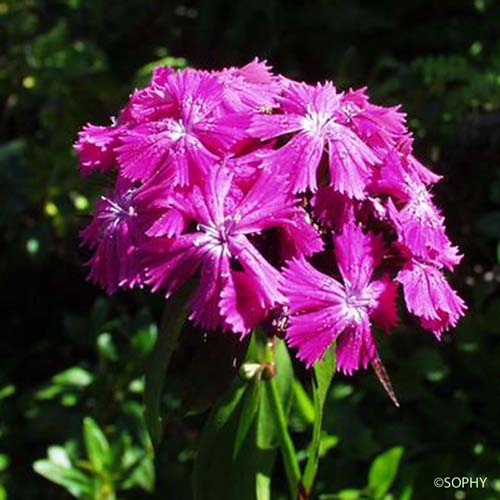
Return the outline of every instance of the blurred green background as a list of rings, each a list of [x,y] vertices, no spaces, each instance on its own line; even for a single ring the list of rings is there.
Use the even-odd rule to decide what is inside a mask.
[[[381,347],[402,408],[392,407],[372,372],[348,378],[336,376],[326,410],[324,449],[316,491],[319,498],[454,499],[500,499],[500,3],[493,0],[338,1],[218,0],[191,2],[140,0],[0,0],[0,212],[2,317],[0,380],[0,499],[36,500],[77,498],[108,499],[190,499],[190,474],[205,413],[186,414],[193,406],[202,411],[222,388],[214,369],[221,362],[186,332],[171,366],[164,399],[165,439],[155,464],[142,419],[143,363],[155,340],[163,299],[139,293],[121,293],[111,298],[86,282],[82,263],[88,255],[79,247],[78,232],[88,219],[93,200],[103,186],[79,179],[72,147],[78,129],[88,121],[104,124],[124,103],[132,90],[145,82],[155,64],[211,68],[244,64],[254,57],[267,58],[277,71],[305,80],[332,79],[341,89],[368,84],[374,101],[384,104],[402,103],[416,137],[416,153],[446,179],[433,190],[447,217],[450,234],[466,255],[453,284],[466,298],[471,312],[440,344],[408,318]],[[436,476],[488,476],[485,489],[436,489],[432,483]],[[374,493],[364,491],[370,470],[381,469],[387,484]],[[279,462],[273,480],[273,498],[285,498],[286,482]],[[298,448],[305,447],[309,430],[298,416],[293,429]],[[197,395],[198,380],[213,379],[212,394]],[[102,453],[112,458],[100,464]]]

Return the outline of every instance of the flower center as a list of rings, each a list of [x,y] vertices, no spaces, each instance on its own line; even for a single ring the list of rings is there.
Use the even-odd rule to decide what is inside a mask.
[[[103,228],[104,234],[111,234],[118,225],[122,222],[130,220],[130,218],[135,217],[137,213],[133,204],[133,196],[134,190],[131,189],[113,198],[102,196],[100,197],[104,205],[102,210],[97,217],[105,222],[105,226]]]
[[[181,120],[169,120],[167,127],[167,132],[169,136],[172,141],[177,141],[186,135],[187,131],[184,122]]]
[[[203,233],[204,233],[202,238],[198,239],[194,244],[198,246],[203,245],[207,250],[215,252],[230,255],[228,243],[229,243],[229,231],[225,224],[218,225],[212,224],[200,224],[196,228]]]
[[[419,221],[426,220],[432,221],[435,215],[435,211],[431,201],[430,195],[424,186],[419,186],[421,187],[416,188],[412,194],[412,198],[409,204],[409,208],[413,214]]]
[[[309,109],[306,115],[302,119],[302,129],[312,135],[323,135],[325,127],[331,118],[331,114],[323,112],[314,111],[311,109]]]
[[[346,103],[346,104],[342,106],[341,110],[345,117],[349,120],[350,120],[360,113],[361,109],[356,104],[352,103]]]
[[[371,308],[375,306],[375,302],[373,298],[369,297],[365,297],[361,294],[351,290],[347,292],[345,299],[345,309],[344,313],[349,319],[349,320],[359,324],[361,323],[364,316],[369,312]]]

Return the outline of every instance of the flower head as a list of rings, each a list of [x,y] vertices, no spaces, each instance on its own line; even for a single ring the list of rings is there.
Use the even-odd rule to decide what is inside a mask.
[[[386,388],[390,385],[376,350],[375,327],[389,332],[398,321],[396,302],[400,287],[408,311],[418,317],[422,326],[439,337],[464,315],[467,306],[447,282],[442,269],[453,270],[462,257],[450,241],[433,186],[442,178],[420,163],[413,154],[413,141],[400,108],[379,106],[369,100],[366,88],[339,92],[331,82],[310,85],[273,74],[266,62],[255,59],[245,66],[208,71],[156,68],[148,86],[135,92],[111,126],[85,125],[75,145],[83,176],[98,171],[115,178],[115,187],[97,202],[92,222],[82,232],[82,240],[92,251],[89,278],[112,294],[118,289],[149,285],[153,292],[162,289],[167,297],[189,280],[191,320],[204,329],[223,329],[243,337],[281,311],[290,324],[285,337],[308,367],[318,361],[335,341],[338,369],[348,374],[371,364]]]

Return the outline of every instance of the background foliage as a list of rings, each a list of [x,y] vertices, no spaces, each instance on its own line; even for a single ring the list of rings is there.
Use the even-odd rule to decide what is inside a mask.
[[[434,191],[449,220],[450,233],[466,255],[454,284],[466,296],[471,314],[439,345],[411,321],[402,322],[399,332],[381,343],[402,406],[393,408],[373,375],[363,373],[351,378],[336,377],[326,404],[322,458],[316,491],[324,498],[500,499],[500,294],[500,39],[500,4],[492,0],[419,0],[415,2],[342,0],[306,2],[277,0],[176,2],[155,0],[0,0],[0,211],[2,319],[0,382],[0,499],[66,499],[71,494],[84,499],[191,499],[190,477],[207,407],[227,385],[234,356],[242,350],[231,338],[214,335],[198,340],[185,331],[166,380],[164,438],[154,466],[152,446],[145,432],[142,410],[143,364],[156,338],[162,299],[134,293],[109,298],[86,282],[82,262],[88,257],[78,244],[78,231],[84,224],[99,186],[80,182],[71,145],[80,126],[88,121],[102,123],[121,106],[134,87],[144,82],[155,64],[215,67],[244,64],[256,55],[269,60],[280,72],[305,80],[333,79],[340,88],[368,84],[374,99],[384,104],[403,103],[416,137],[417,153],[446,178]],[[488,488],[459,491],[434,489],[434,476],[488,476]],[[300,447],[310,432],[307,401],[296,387],[292,411],[294,438]],[[274,498],[284,498],[287,484],[279,462],[273,477]],[[199,392],[200,380],[212,380],[207,390]],[[304,370],[294,367],[306,381]]]

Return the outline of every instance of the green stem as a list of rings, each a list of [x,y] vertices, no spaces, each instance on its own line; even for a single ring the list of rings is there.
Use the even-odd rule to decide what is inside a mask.
[[[289,486],[291,497],[294,500],[297,498],[298,488],[301,478],[300,471],[293,442],[289,434],[287,426],[287,420],[285,414],[279,395],[275,378],[267,380],[266,387],[269,392],[270,400],[274,414],[278,424],[280,446],[284,464]]]
[[[317,473],[319,454],[319,450],[321,435],[323,415],[323,410],[318,400],[318,397],[315,391],[314,396],[314,400],[315,412],[316,414],[313,426],[313,434],[311,447],[303,476],[303,481],[304,487],[307,492],[311,491]]]

